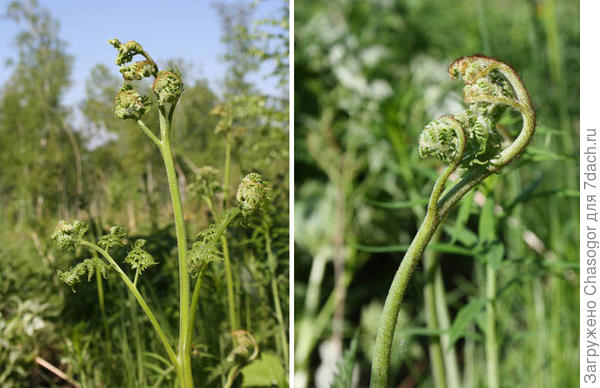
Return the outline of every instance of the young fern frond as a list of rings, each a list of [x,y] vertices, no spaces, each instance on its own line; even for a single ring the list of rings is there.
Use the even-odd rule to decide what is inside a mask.
[[[223,260],[222,253],[219,247],[220,238],[218,236],[218,229],[215,224],[211,224],[200,232],[197,236],[197,240],[193,243],[191,248],[188,252],[188,260],[190,271],[193,277],[200,276],[208,265],[212,262]]]
[[[82,262],[72,267],[65,271],[57,270],[58,279],[64,282],[72,288],[73,292],[75,292],[73,286],[81,281],[81,277],[87,274],[88,283],[96,273],[100,274],[103,278],[107,279],[107,274],[111,269],[110,265],[103,260],[97,257],[86,259]]]
[[[371,375],[371,387],[378,388],[388,387],[390,355],[397,318],[404,293],[420,257],[443,220],[456,203],[475,186],[491,174],[498,172],[522,153],[532,138],[535,128],[535,113],[527,90],[518,74],[508,65],[495,59],[478,54],[457,59],[449,66],[449,74],[452,79],[462,78],[464,83],[463,98],[468,107],[465,111],[439,118],[426,125],[419,139],[419,154],[423,157],[433,156],[449,164],[435,183],[430,198],[426,216],[404,257],[391,285],[384,307],[378,330]],[[502,137],[495,131],[502,112],[512,110],[521,114],[523,123],[520,133],[512,143],[502,148]],[[451,174],[462,167],[462,178],[451,188],[445,191],[446,184]]]
[[[133,270],[139,271],[139,273],[143,272],[150,267],[157,264],[152,255],[145,250],[144,247],[147,241],[143,239],[138,239],[132,244],[132,249],[125,258],[125,262],[130,265]]]
[[[203,271],[209,263],[223,259],[222,252],[220,248],[221,238],[224,235],[226,228],[233,224],[239,218],[242,225],[246,225],[248,217],[254,215],[259,211],[263,204],[266,196],[262,178],[258,173],[250,173],[243,178],[238,188],[237,197],[239,207],[226,210],[222,213],[218,222],[207,227],[200,232],[188,253],[188,264],[192,275],[196,276],[201,275]]]
[[[227,380],[224,386],[226,388],[232,387],[236,378],[240,372],[241,368],[256,359],[259,353],[259,346],[257,342],[250,332],[243,330],[236,330],[231,333],[232,341],[234,343],[234,347],[227,357],[227,361],[234,364],[233,365],[228,374]]]
[[[184,89],[184,86],[182,81],[181,74],[177,68],[170,68],[170,69],[159,71],[153,84],[152,88],[158,99],[159,107],[167,103],[173,104],[177,102],[181,95]]]
[[[243,178],[238,188],[236,198],[238,202],[238,206],[241,211],[244,218],[251,216],[259,211],[264,201],[266,192],[263,184],[262,177],[256,173],[250,173]]]
[[[177,175],[170,136],[175,108],[184,90],[181,74],[176,68],[161,70],[139,43],[132,41],[123,44],[115,38],[108,42],[118,50],[116,64],[121,66],[120,70],[124,82],[114,99],[114,112],[117,119],[134,120],[159,149],[164,162],[171,199],[177,244],[179,277],[179,328],[178,347],[174,349],[157,319],[137,287],[137,281],[140,274],[157,262],[144,248],[145,240],[136,240],[124,260],[135,272],[133,282],[108,251],[112,248],[123,247],[127,234],[121,226],[111,226],[109,233],[99,238],[97,244],[83,239],[88,227],[81,220],[70,223],[60,221],[50,239],[59,246],[71,250],[81,246],[100,256],[85,260],[66,271],[58,271],[59,278],[72,286],[87,274],[89,280],[95,272],[105,277],[109,270],[114,270],[132,294],[150,321],[163,345],[178,379],[179,387],[192,388],[194,384],[192,373],[191,356],[192,334],[197,301],[200,293],[200,276],[210,262],[221,259],[220,247],[226,228],[238,219],[243,223],[260,210],[265,197],[265,188],[261,176],[253,172],[244,178],[238,190],[238,207],[223,212],[218,223],[204,230],[189,250]],[[134,87],[134,82],[147,77],[155,77],[152,86],[158,107],[159,131],[153,131],[144,123],[143,118],[151,109],[154,100],[140,94]],[[219,189],[216,169],[206,167],[198,181],[198,190],[201,196],[209,198]],[[248,362],[257,357],[258,346],[252,337],[250,345],[254,346],[254,351],[248,355]],[[196,275],[197,280],[193,295],[190,295],[190,275]],[[237,344],[241,346],[252,336],[248,333],[237,338]],[[130,64],[136,55],[141,55],[146,59]],[[232,116],[227,113],[228,120],[232,122]],[[223,116],[226,112],[216,113]]]
[[[106,250],[116,247],[120,247],[124,246],[123,239],[127,237],[127,233],[123,227],[119,225],[115,225],[117,226],[113,226],[109,229],[109,233],[100,237],[97,244],[100,247]]]
[[[50,240],[59,247],[68,250],[72,250],[79,246],[80,242],[87,231],[89,227],[84,222],[76,220],[71,223],[61,220],[58,223],[50,237]]]

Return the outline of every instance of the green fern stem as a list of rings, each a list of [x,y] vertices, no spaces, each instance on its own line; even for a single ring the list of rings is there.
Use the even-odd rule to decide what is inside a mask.
[[[439,264],[439,259],[434,251],[429,250],[425,252],[423,257],[425,274],[424,299],[427,328],[431,330],[440,330],[436,308],[435,281],[435,272]],[[440,336],[435,335],[430,337],[429,348],[430,357],[433,374],[434,384],[436,388],[446,388],[446,372],[444,366],[444,360]],[[436,233],[433,238],[435,243],[439,239],[439,233]]]
[[[285,322],[283,316],[280,299],[276,273],[277,265],[277,259],[272,251],[272,242],[270,234],[267,227],[265,234],[265,242],[268,258],[268,262],[271,272],[271,285],[273,301],[277,319],[279,324],[281,348],[282,348],[285,362],[287,370],[289,367],[289,351],[287,342],[287,338],[285,326]]]
[[[486,306],[486,322],[485,345],[488,388],[500,388],[498,365],[498,346],[496,334],[496,308],[495,304],[496,292],[496,270],[489,262],[486,266],[486,297],[487,301]]]
[[[188,348],[191,348],[192,339],[197,306],[199,299],[201,287],[201,282],[204,270],[200,270],[197,276],[191,301],[190,312],[190,330],[187,337],[188,343]],[[238,208],[234,208],[228,213],[228,217],[220,224],[215,234],[215,240],[219,240],[222,238],[225,231],[237,218],[237,217],[241,215],[241,210]]]
[[[187,339],[190,328],[190,284],[189,280],[190,276],[187,266],[187,239],[180,193],[179,188],[170,141],[170,131],[173,112],[176,104],[172,104],[167,117],[163,106],[159,106],[159,120],[161,137],[160,150],[164,161],[171,198],[175,223],[179,266],[180,311],[178,358],[183,372],[182,387],[193,387],[193,382],[191,364],[191,350]]]
[[[449,164],[435,184],[429,201],[427,213],[423,222],[404,257],[391,285],[384,307],[378,330],[372,367],[371,388],[384,388],[388,386],[390,355],[397,318],[406,288],[418,262],[430,240],[447,214],[460,199],[475,186],[491,174],[496,173],[524,152],[534,133],[535,127],[535,113],[528,93],[520,77],[511,67],[497,60],[481,55],[474,55],[457,59],[449,68],[451,78],[462,77],[464,84],[464,102],[470,106],[467,111],[451,116],[445,116],[428,124],[420,137],[420,156],[435,156]],[[521,113],[523,125],[518,137],[510,144],[500,151],[500,139],[493,133],[495,112],[502,108],[515,110]],[[463,178],[442,196],[446,182],[450,176],[459,166],[466,169]]]
[[[237,317],[235,305],[235,299],[233,279],[232,272],[231,260],[230,259],[228,245],[226,237],[221,237],[223,249],[223,254],[225,267],[226,277],[227,296],[228,304],[228,309],[230,324],[231,332],[238,329]]]
[[[101,255],[111,264],[132,294],[150,321],[166,351],[170,360],[179,372],[180,368],[180,364],[178,358],[170,344],[169,341],[157,319],[147,304],[145,300],[131,281],[116,262],[107,251],[92,243],[81,239],[80,244],[92,250],[97,252]]]
[[[223,191],[222,210],[226,209],[228,200],[229,190],[230,173],[231,155],[231,143],[228,136],[226,140],[225,157],[224,174]]]

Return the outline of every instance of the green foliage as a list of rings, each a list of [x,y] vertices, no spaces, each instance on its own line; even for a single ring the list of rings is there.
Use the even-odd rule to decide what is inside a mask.
[[[285,371],[278,356],[275,354],[268,352],[262,352],[259,358],[250,364],[242,368],[240,372],[243,376],[242,387],[269,387],[273,386],[278,387],[283,387],[287,386]]]
[[[130,84],[124,84],[120,89],[115,98],[115,107],[114,105],[115,116],[120,119],[131,119],[138,120],[151,110],[151,101],[145,96],[141,96]]]
[[[84,222],[76,220],[71,223],[70,224],[63,220],[59,221],[50,237],[51,242],[64,249],[71,250],[78,246],[84,235],[88,230],[88,226]]]
[[[354,369],[356,365],[356,359],[358,347],[358,336],[355,335],[350,344],[350,347],[345,351],[343,356],[341,360],[337,363],[337,371],[335,375],[334,374],[334,379],[331,385],[331,388],[346,388],[352,386]]]
[[[152,255],[145,250],[144,247],[146,244],[146,240],[142,239],[138,239],[132,244],[132,248],[129,252],[125,258],[125,262],[130,265],[133,270],[138,270],[142,272],[149,268],[149,267],[157,264]]]
[[[94,275],[100,275],[105,279],[107,278],[107,274],[111,269],[109,265],[104,260],[97,257],[86,259],[83,261],[65,271],[57,270],[57,277],[68,285],[74,290],[73,286],[81,281],[81,277],[87,274],[87,280],[90,281]]]
[[[223,260],[222,253],[219,247],[220,241],[219,237],[217,234],[217,225],[212,224],[198,233],[196,239],[188,253],[189,264],[191,273],[196,276],[202,274],[207,265],[213,262]]]
[[[10,343],[1,350],[2,386],[39,386],[62,383],[54,374],[34,364],[35,355],[44,358],[81,386],[167,386],[175,384],[176,372],[150,318],[138,307],[139,301],[123,287],[123,277],[128,277],[170,339],[170,331],[180,317],[176,244],[169,187],[161,156],[136,123],[138,118],[155,131],[159,128],[159,104],[149,105],[162,97],[173,102],[168,93],[181,93],[180,81],[186,84],[173,115],[171,141],[189,236],[211,225],[220,226],[223,219],[240,212],[235,201],[235,187],[250,170],[259,173],[277,190],[269,205],[270,217],[265,223],[272,238],[268,257],[264,236],[256,233],[264,214],[258,212],[248,219],[244,228],[234,221],[224,231],[230,256],[234,303],[240,327],[251,333],[265,353],[278,358],[282,381],[287,380],[288,364],[280,338],[287,340],[287,246],[288,124],[287,83],[278,84],[287,74],[284,49],[288,51],[286,23],[275,17],[276,28],[256,22],[248,12],[249,29],[239,35],[235,19],[230,25],[233,39],[245,39],[248,46],[269,49],[268,57],[252,50],[234,53],[241,60],[244,55],[259,65],[244,74],[244,93],[218,95],[206,79],[194,78],[196,64],[186,59],[165,59],[166,68],[178,67],[183,74],[179,80],[167,76],[155,95],[149,77],[158,77],[158,67],[138,42],[112,42],[117,49],[119,72],[97,64],[87,77],[84,101],[68,107],[63,100],[70,83],[72,58],[60,37],[57,21],[35,1],[12,2],[6,16],[19,23],[15,57],[0,92],[0,164],[4,167],[0,176],[0,273],[0,321],[15,331],[1,333]],[[226,319],[228,304],[222,242],[215,242],[221,258],[192,279],[198,286],[198,302],[190,351],[195,380],[208,381],[211,374],[225,359],[233,344],[229,344],[231,328]],[[16,323],[34,324],[13,305],[13,296],[26,303],[37,302],[45,308],[32,314],[45,322],[45,327],[28,335]],[[217,105],[233,106],[233,127],[228,136],[214,132],[220,117],[208,114]],[[54,250],[43,236],[51,236],[57,219],[86,221],[88,232],[70,222],[59,228],[52,241],[71,251]],[[77,287],[77,294],[71,293],[62,281],[57,282],[57,272],[72,285],[90,275],[99,274],[88,287]],[[230,183],[225,186],[223,161],[226,140],[231,142]],[[258,84],[264,80],[252,72],[257,68],[264,74],[277,62],[278,74],[268,74],[267,89]],[[207,386],[221,386],[232,365],[228,363]],[[97,242],[117,266],[112,265],[100,251],[90,257],[85,251]],[[244,2],[226,7],[231,14],[251,8]],[[218,172],[198,171],[197,166],[218,166]],[[110,226],[126,225],[129,238]],[[145,271],[143,281],[136,276],[154,262],[151,271]],[[274,294],[280,306],[282,319],[277,317]],[[277,34],[258,36],[258,28]],[[272,45],[267,40],[276,38],[280,47]],[[266,261],[277,263],[270,272]],[[190,45],[200,47],[191,34]],[[264,95],[264,88],[273,92],[273,96]]]
[[[453,345],[462,337],[466,336],[469,332],[469,328],[484,312],[484,308],[487,301],[483,298],[475,298],[470,301],[458,311],[450,329],[450,344]]]
[[[220,175],[219,170],[211,166],[205,166],[201,167],[195,175],[194,180],[190,185],[189,190],[191,193],[199,197],[205,197],[212,198],[214,194],[220,191],[220,184],[219,179]]]
[[[491,121],[499,124],[489,133],[489,120],[477,124],[475,112],[461,104],[461,88],[448,78],[447,64],[466,53],[481,53],[505,60],[518,70],[530,93],[539,116],[537,134],[521,158],[500,179],[467,195],[447,217],[438,245],[430,245],[437,255],[448,307],[448,324],[439,326],[447,333],[463,307],[472,299],[485,298],[485,262],[501,260],[497,273],[496,320],[502,385],[542,387],[577,385],[578,362],[563,355],[577,353],[577,270],[544,270],[547,259],[576,263],[578,240],[578,220],[571,210],[577,207],[577,165],[574,159],[578,123],[579,25],[565,20],[576,20],[580,8],[577,3],[559,2],[553,7],[535,7],[523,0],[500,3],[484,0],[437,2],[409,1],[374,1],[352,2],[342,1],[295,3],[295,127],[296,335],[296,375],[307,378],[296,386],[314,386],[317,368],[333,377],[333,367],[323,364],[316,349],[334,335],[336,284],[332,279],[335,252],[343,252],[343,273],[348,295],[343,304],[343,344],[349,345],[347,334],[363,323],[361,318],[372,306],[381,304],[400,261],[424,215],[433,180],[439,173],[439,162],[420,160],[416,141],[426,124],[448,112],[464,112],[463,125],[488,143],[480,149],[474,137],[465,154],[474,161],[496,156],[499,132],[503,143],[516,136],[521,122],[512,107]],[[409,379],[417,386],[433,386],[431,367],[418,376],[413,372],[430,363],[428,347],[441,331],[431,331],[398,339],[395,344],[403,347],[402,357],[392,358],[391,386],[401,385]],[[485,315],[481,314],[464,329],[464,336],[454,345],[462,375],[459,387],[473,387],[486,385],[484,345],[474,339],[483,338]],[[429,279],[418,266],[401,310],[404,319],[397,325],[402,333],[418,328],[426,331],[422,292]],[[362,336],[357,358],[360,374],[358,386],[367,386],[377,320],[368,337]],[[473,98],[485,94],[513,98],[514,91],[505,87],[504,77],[494,75],[469,89]],[[480,246],[479,225],[482,205],[493,196],[495,227],[494,236]],[[528,200],[511,205],[522,193]],[[488,153],[474,156],[487,147]]]
[[[29,374],[29,367],[41,349],[49,344],[54,338],[53,334],[54,326],[48,318],[52,318],[49,310],[52,306],[33,299],[23,301],[14,295],[2,300],[0,304],[0,362],[2,366],[0,373],[0,383],[4,387],[22,387]]]
[[[238,188],[236,197],[240,211],[241,210],[243,217],[247,217],[257,213],[262,206],[265,198],[265,188],[263,184],[262,177],[256,173],[250,173],[243,178]]]
[[[120,247],[124,246],[123,239],[127,237],[127,233],[124,228],[120,225],[116,225],[111,227],[108,234],[101,236],[98,240],[98,246],[106,250],[116,247]]]
[[[166,103],[176,103],[184,89],[181,74],[177,68],[163,70],[158,73],[152,87],[153,90],[158,99],[159,105],[163,105]]]

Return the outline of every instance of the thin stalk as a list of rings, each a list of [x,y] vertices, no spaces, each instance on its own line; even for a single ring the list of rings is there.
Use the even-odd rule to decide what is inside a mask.
[[[409,247],[393,280],[384,306],[377,334],[371,377],[371,388],[383,388],[388,387],[389,369],[389,363],[394,333],[401,302],[413,272],[420,258],[433,235],[439,224],[429,212]]]
[[[196,314],[197,304],[199,300],[201,285],[202,276],[204,272],[201,270],[197,277],[192,296],[190,308],[190,330],[187,337],[188,344],[188,348],[192,349],[191,348],[192,339],[193,335],[194,323]],[[215,238],[218,239],[222,237],[227,227],[233,223],[234,221],[241,213],[240,209],[236,209],[229,213],[229,217],[224,220],[220,225],[215,234]]]
[[[101,254],[113,267],[117,272],[119,276],[136,299],[138,303],[147,316],[160,339],[167,353],[170,360],[177,369],[180,369],[179,361],[158,321],[142,296],[127,276],[116,262],[109,254],[107,251],[90,242],[82,240],[81,245],[89,248]]]
[[[235,307],[235,299],[233,281],[231,261],[229,255],[228,245],[226,237],[222,236],[223,251],[225,264],[226,280],[228,305],[230,325],[232,331],[238,329]],[[231,145],[229,139],[226,140],[224,175],[222,209],[226,209],[229,193],[229,187],[231,152]]]
[[[424,289],[425,314],[427,323],[427,328],[431,330],[436,330],[439,328],[436,308],[436,301],[434,279],[435,271],[438,266],[439,259],[435,253],[430,250],[425,253],[423,258],[425,275],[426,279]],[[429,354],[431,363],[434,385],[437,388],[446,388],[446,375],[444,367],[444,360],[440,340],[440,336],[431,336],[429,342]],[[440,234],[436,234],[435,240]]]
[[[272,273],[271,282],[273,301],[280,331],[280,340],[284,355],[284,359],[286,364],[286,369],[289,367],[288,362],[289,352],[287,342],[287,337],[285,329],[285,324],[281,306],[277,281],[276,272],[277,265],[276,258],[272,251],[270,235],[267,228],[267,232],[265,233],[266,247],[269,265]]]
[[[492,265],[488,264],[486,266],[486,296],[487,300],[486,309],[486,324],[485,343],[486,355],[487,377],[487,388],[499,388],[498,359],[498,347],[496,335],[496,313],[495,309],[496,287],[496,269],[494,269]]]
[[[180,193],[179,188],[170,141],[170,133],[171,119],[174,108],[172,105],[168,118],[166,117],[163,106],[159,110],[159,116],[161,139],[162,139],[160,148],[164,161],[172,202],[176,233],[179,263],[180,313],[178,357],[183,373],[181,383],[183,387],[193,387],[193,382],[191,366],[191,351],[187,339],[190,328],[189,324],[190,320],[190,293],[189,274],[187,266],[187,239]]]
[[[386,299],[378,329],[372,366],[371,377],[371,388],[383,388],[388,387],[390,357],[394,334],[401,303],[406,289],[419,260],[447,212],[441,213],[439,201],[446,183],[450,176],[459,166],[466,144],[464,131],[456,120],[449,118],[449,124],[453,126],[458,142],[456,157],[442,173],[435,183],[429,201],[426,215],[421,225],[409,247],[394,278]]]
[[[455,347],[450,345],[450,336],[449,331],[451,324],[446,299],[446,294],[442,277],[441,264],[438,260],[435,270],[434,288],[438,322],[439,329],[441,330],[440,338],[442,349],[442,353],[444,360],[448,388],[461,388],[460,379],[460,374]]]
[[[224,210],[226,208],[228,199],[229,189],[230,170],[231,152],[231,145],[229,139],[226,140],[225,159],[224,173],[223,192],[222,209]]]
[[[464,368],[463,383],[462,388],[475,388],[475,350],[475,343],[473,339],[467,338],[465,339],[464,356]]]
[[[224,236],[221,237],[223,248],[223,253],[225,266],[226,278],[227,294],[229,314],[230,325],[231,331],[238,329],[237,319],[235,305],[235,299],[232,273],[231,262],[228,247],[227,240]]]
[[[133,281],[134,287],[135,285],[137,289],[137,282],[139,277],[140,271],[139,266],[136,270],[136,272],[134,278],[134,283]]]
[[[197,302],[198,302],[201,289],[201,282],[203,274],[202,270],[197,276],[192,296],[192,299],[190,309],[190,330],[188,331],[188,335],[187,340],[189,344],[189,348],[191,349],[191,346],[193,334],[195,319],[197,306]]]
[[[145,385],[144,367],[143,362],[143,357],[142,342],[140,336],[141,332],[139,329],[139,324],[137,315],[134,310],[134,307],[132,303],[128,303],[129,311],[134,329],[133,333],[135,345],[136,359],[138,376],[137,377],[137,383],[141,385]],[[129,299],[132,297],[129,293]]]
[[[107,351],[111,354],[111,347],[110,334],[106,312],[104,295],[103,284],[103,279],[101,274],[100,269],[96,268],[96,280],[98,297],[105,335],[106,335]],[[97,257],[96,252],[93,252],[93,256]]]

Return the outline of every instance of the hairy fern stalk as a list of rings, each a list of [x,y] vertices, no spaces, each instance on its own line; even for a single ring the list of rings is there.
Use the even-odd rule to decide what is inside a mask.
[[[533,136],[535,128],[535,113],[527,90],[519,75],[508,65],[495,59],[478,54],[457,59],[449,68],[449,74],[452,79],[461,78],[464,83],[463,96],[467,109],[461,112],[441,117],[426,125],[419,139],[419,152],[422,157],[434,156],[448,165],[435,182],[428,204],[426,216],[404,257],[391,285],[378,328],[371,374],[371,387],[376,388],[388,387],[391,348],[398,315],[405,291],[418,262],[434,234],[449,212],[464,195],[491,174],[499,172],[523,152]],[[496,125],[502,113],[508,110],[516,111],[522,115],[522,129],[516,138],[503,148],[503,137],[496,132]],[[446,184],[453,173],[459,169],[461,173],[461,179],[447,190]],[[489,386],[496,386],[498,376],[489,376]],[[492,364],[487,373],[497,373]]]
[[[104,277],[113,271],[123,281],[150,321],[167,354],[168,358],[177,374],[178,387],[187,388],[194,387],[191,362],[191,348],[195,314],[199,296],[200,280],[207,266],[211,262],[222,259],[221,245],[226,228],[236,221],[242,221],[259,211],[265,198],[265,189],[261,176],[255,173],[248,174],[242,181],[237,192],[238,206],[223,212],[219,220],[199,234],[197,240],[188,246],[185,222],[170,139],[171,127],[176,106],[184,89],[180,72],[175,68],[161,70],[139,43],[132,41],[122,43],[115,38],[108,42],[118,50],[116,62],[125,81],[114,99],[114,112],[117,119],[134,120],[157,147],[163,158],[171,197],[177,243],[179,274],[179,333],[176,346],[172,345],[163,327],[139,290],[138,283],[140,275],[157,263],[150,253],[144,249],[146,241],[141,239],[131,242],[131,248],[123,261],[130,266],[135,275],[132,280],[124,271],[112,255],[111,250],[126,246],[127,232],[119,225],[111,227],[108,234],[102,236],[95,242],[86,239],[87,225],[79,219],[71,222],[59,221],[50,239],[62,248],[72,250],[80,246],[90,251],[94,256],[65,271],[58,271],[58,278],[72,287],[85,276],[90,280],[94,275]],[[234,332],[234,356],[248,362],[257,357],[258,345],[248,332]],[[155,103],[158,108],[160,130],[156,133],[146,125],[143,119]],[[154,78],[152,86],[155,100],[138,92],[134,83],[146,78]],[[197,279],[193,294],[190,287],[190,279],[193,275]],[[237,374],[237,370],[230,373],[231,385]],[[133,62],[135,56],[142,56],[144,60]],[[210,170],[203,175],[212,176]]]

